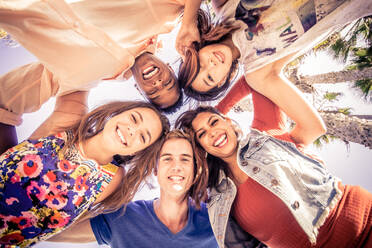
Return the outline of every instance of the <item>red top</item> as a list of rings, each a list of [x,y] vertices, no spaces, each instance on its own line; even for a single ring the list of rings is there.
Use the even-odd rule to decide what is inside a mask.
[[[238,188],[232,212],[240,226],[246,231],[270,247],[283,247],[287,248],[296,247],[311,247],[310,241],[293,216],[283,202],[271,192],[250,177],[245,183],[241,184]],[[320,229],[317,241],[317,245],[312,247],[320,247],[325,245],[329,247],[362,247],[361,236],[364,224],[369,223],[369,228],[371,228],[372,219],[369,217],[368,221],[364,220],[363,211],[370,211],[371,205],[365,206],[354,200],[359,198],[360,188],[347,186],[347,188],[340,184],[339,187],[344,193],[342,198],[337,205],[331,212],[326,221]],[[217,105],[217,109],[223,113],[227,113],[232,106],[251,92],[254,109],[254,119],[251,127],[263,131],[264,131],[276,138],[290,142],[294,142],[287,131],[285,130],[286,118],[285,114],[272,102],[267,98],[250,88],[243,76],[232,88],[222,101]],[[356,219],[352,219],[352,223],[345,224],[350,221],[351,217]],[[369,195],[369,202],[372,203],[371,198]],[[354,201],[350,200],[353,196]]]

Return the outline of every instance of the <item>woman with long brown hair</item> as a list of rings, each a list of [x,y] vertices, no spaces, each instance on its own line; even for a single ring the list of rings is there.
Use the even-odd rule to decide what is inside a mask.
[[[291,57],[296,53],[302,53],[308,48],[325,38],[333,30],[352,21],[372,13],[372,1],[364,0],[336,1],[332,0],[320,1],[307,0],[303,1],[287,0],[271,0],[259,1],[237,0],[211,0],[216,20],[213,24],[209,15],[203,11],[199,10],[198,21],[198,27],[200,34],[200,42],[196,42],[187,50],[184,61],[180,66],[178,80],[186,95],[200,101],[208,101],[217,99],[225,92],[234,74],[238,62],[243,68],[243,73],[246,79],[254,89],[260,91],[253,83],[259,81],[269,83],[274,80],[280,80],[279,74],[283,66],[275,62],[285,57]],[[281,107],[281,103],[275,102]]]
[[[345,185],[336,177],[330,174],[320,159],[307,153],[304,148],[325,132],[324,124],[319,115],[301,96],[299,91],[288,82],[278,94],[289,98],[292,103],[282,110],[296,123],[294,127],[287,131],[285,114],[270,100],[250,88],[243,77],[241,82],[243,94],[251,92],[254,108],[254,118],[250,132],[246,137],[241,137],[241,131],[232,120],[222,115],[213,107],[201,107],[183,113],[176,122],[176,126],[188,131],[195,136],[198,145],[206,151],[209,171],[208,186],[211,192],[208,207],[212,225],[220,247],[229,247],[228,242],[232,236],[226,227],[232,219],[236,221],[235,229],[242,230],[252,235],[269,247],[310,247],[372,247],[372,194],[358,186]],[[229,105],[228,101],[223,103]]]
[[[29,139],[10,149],[0,156],[1,170],[0,214],[1,218],[0,229],[0,245],[15,245],[23,247],[32,245],[39,241],[44,240],[66,228],[88,210],[96,213],[116,210],[131,200],[141,183],[153,171],[150,165],[154,164],[153,146],[158,146],[164,133],[169,131],[169,123],[167,118],[159,113],[157,109],[150,104],[143,102],[114,102],[103,105],[84,115],[86,109],[83,100],[88,92],[76,92],[58,98],[55,110],[50,118]],[[125,174],[124,167],[130,164]]]

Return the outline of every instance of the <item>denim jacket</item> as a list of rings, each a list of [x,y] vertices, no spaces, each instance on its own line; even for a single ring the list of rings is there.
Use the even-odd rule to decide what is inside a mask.
[[[306,234],[312,244],[315,244],[319,228],[324,222],[333,208],[338,202],[342,195],[338,187],[339,179],[329,174],[320,162],[306,156],[298,150],[292,143],[276,139],[270,136],[253,129],[244,141],[239,142],[238,158],[238,162],[240,169],[257,182],[275,195],[283,201]],[[208,211],[212,227],[220,248],[227,247],[235,247],[228,244],[229,240],[232,240],[229,230],[231,216],[230,215],[231,207],[236,195],[237,190],[235,184],[221,171],[219,177],[219,186],[210,190],[210,200],[208,204]],[[240,246],[243,247],[255,247],[253,246]]]

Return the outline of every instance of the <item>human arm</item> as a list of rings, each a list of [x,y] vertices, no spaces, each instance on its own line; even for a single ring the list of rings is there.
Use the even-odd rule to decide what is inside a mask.
[[[184,12],[181,26],[176,38],[176,48],[178,52],[181,56],[183,56],[185,51],[185,48],[191,46],[193,42],[200,42],[200,36],[199,31],[197,27],[197,13],[201,3],[201,0],[187,0],[185,4]]]
[[[0,123],[0,154],[4,153],[5,151],[14,146],[18,144],[17,136],[16,131],[14,126],[5,124],[4,123]]]
[[[221,8],[228,0],[212,0],[212,6],[214,10],[218,11],[220,7]]]
[[[288,56],[284,58],[268,65],[251,73],[245,75],[247,82],[253,89],[267,97],[282,109],[296,124],[294,128],[288,133],[293,141],[298,144],[307,145],[311,143],[326,131],[325,125],[317,112],[305,99],[301,92],[290,82],[281,73],[282,68],[291,56]]]
[[[215,106],[217,110],[223,114],[227,114],[233,106],[246,96],[251,93],[251,87],[247,84],[245,79],[243,75],[232,87],[229,91],[219,103]]]
[[[90,223],[90,218],[79,221],[79,220],[71,226],[65,230],[56,235],[53,236],[46,241],[56,242],[60,242],[79,243],[85,243],[97,241],[94,234]]]
[[[32,139],[36,139],[50,135],[60,131],[72,125],[81,120],[82,117],[87,113],[88,109],[86,105],[87,103],[88,91],[78,91],[63,96],[57,97],[55,107],[53,112],[35,131],[30,138]]]

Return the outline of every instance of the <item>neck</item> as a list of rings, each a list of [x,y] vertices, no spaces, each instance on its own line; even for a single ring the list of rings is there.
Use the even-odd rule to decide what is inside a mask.
[[[101,144],[103,143],[100,140],[100,134],[98,134],[90,138],[79,144],[79,148],[83,156],[89,159],[94,159],[98,164],[102,165],[107,164],[111,162],[113,158],[113,154],[109,154],[109,152],[104,150],[104,149]]]
[[[237,158],[237,148],[234,153],[230,156],[227,158],[223,158],[223,159],[228,165],[230,171],[232,175],[231,176],[232,179],[237,186],[238,186],[243,183],[248,179],[248,176],[239,168]]]
[[[240,57],[240,53],[239,49],[235,46],[233,42],[232,37],[230,34],[228,37],[221,42],[221,44],[223,44],[227,46],[231,49],[232,53],[232,57],[234,61],[235,60],[239,58]]]
[[[167,226],[170,231],[175,234],[182,230],[186,226],[188,219],[188,206],[187,199],[170,199],[165,197],[161,197],[154,201],[154,210],[157,216],[162,223]]]

